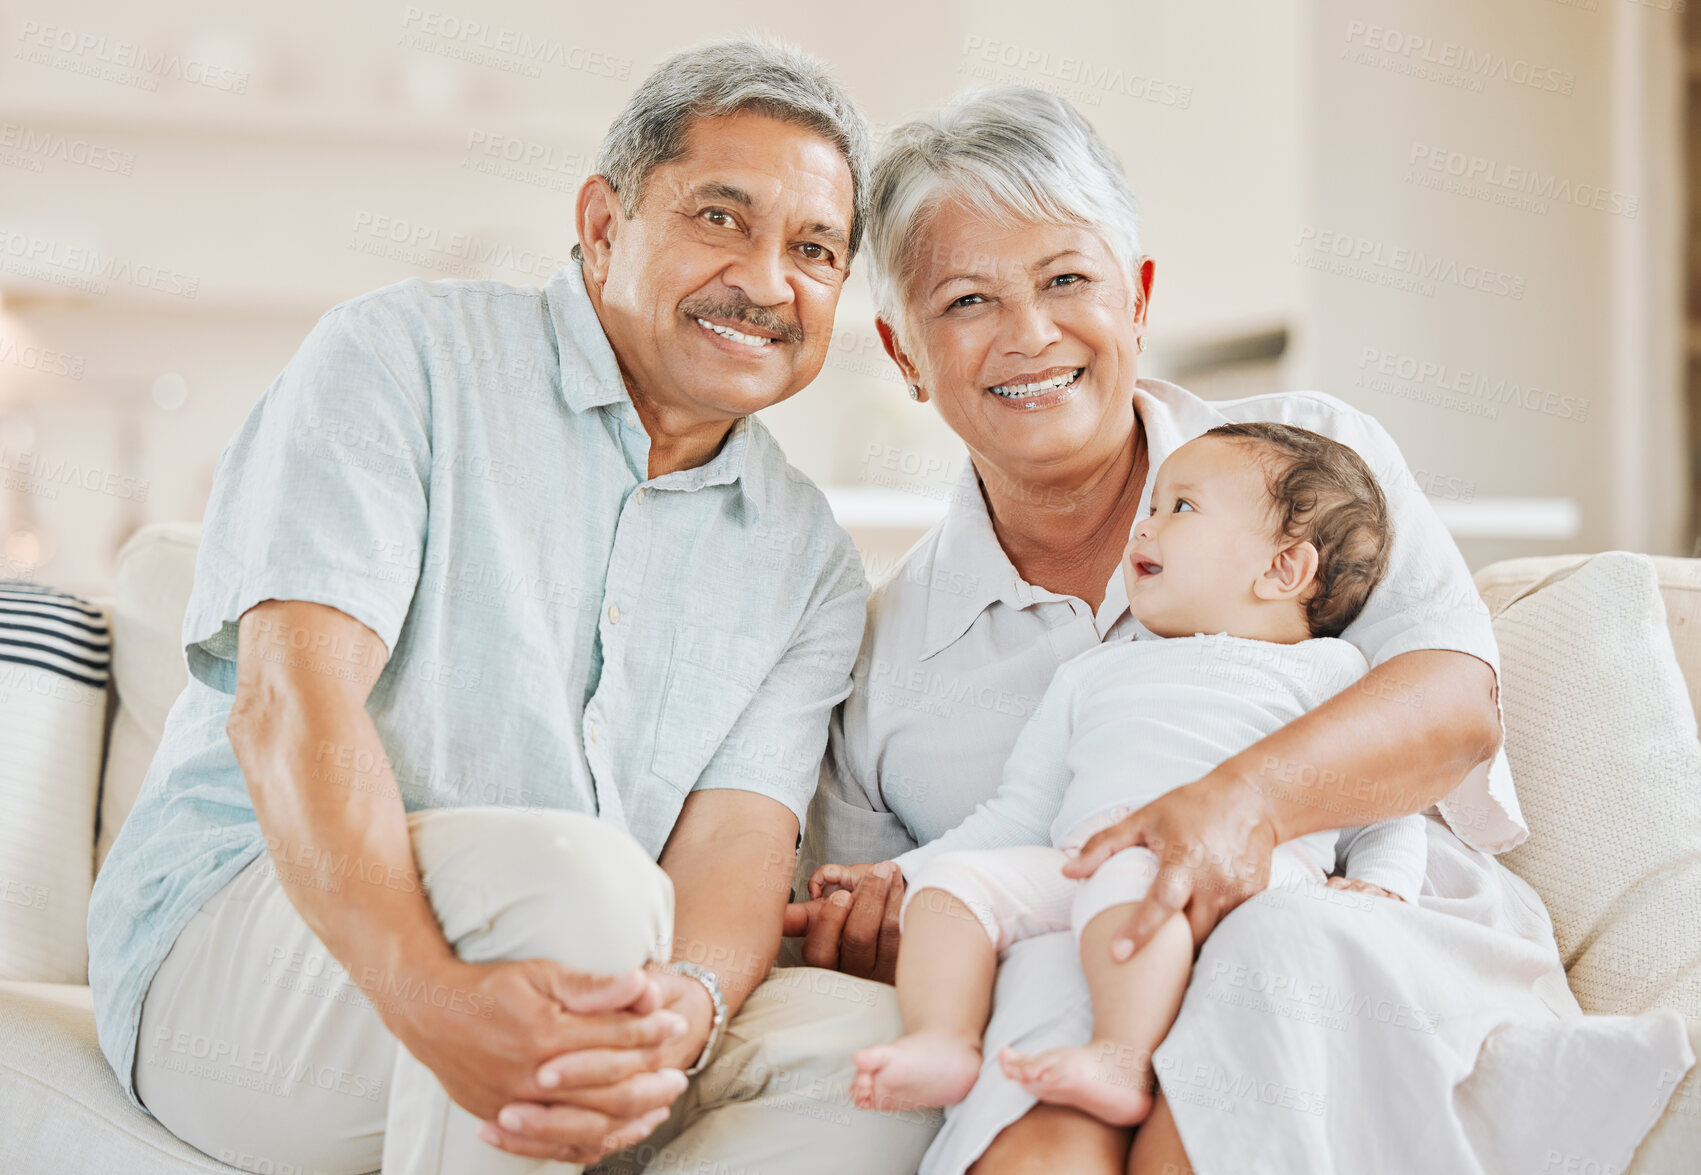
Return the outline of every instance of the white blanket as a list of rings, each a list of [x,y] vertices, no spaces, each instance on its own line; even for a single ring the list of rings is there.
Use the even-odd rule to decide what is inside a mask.
[[[1547,915],[1531,887],[1431,819],[1427,880],[1417,906],[1325,889],[1261,895],[1230,915],[1203,947],[1180,1017],[1156,1056],[1158,1075],[1198,1175],[1359,1175],[1363,1172],[1422,1175],[1536,1175],[1621,1173],[1694,1058],[1681,1016],[1669,1010],[1632,1017],[1584,1017],[1566,985]],[[968,1167],[1000,1131],[1032,1107],[1033,1099],[999,1073],[994,1057],[1004,1044],[1029,1051],[1087,1040],[1091,1010],[1070,934],[1052,934],[1014,945],[1001,968],[981,1077],[969,1099],[953,1109],[921,1168],[922,1175],[956,1175]]]

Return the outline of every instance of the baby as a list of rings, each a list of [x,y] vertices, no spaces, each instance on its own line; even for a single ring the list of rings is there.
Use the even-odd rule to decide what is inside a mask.
[[[1190,975],[1194,947],[1186,920],[1178,914],[1139,952],[1113,959],[1110,943],[1156,875],[1158,859],[1144,847],[1117,852],[1084,882],[1064,878],[1060,867],[1089,837],[1165,791],[1187,784],[1345,688],[1368,671],[1362,653],[1337,636],[1354,620],[1385,569],[1391,536],[1386,504],[1372,472],[1351,449],[1315,433],[1275,423],[1220,426],[1176,450],[1159,469],[1149,516],[1135,528],[1122,561],[1131,614],[1157,638],[1101,645],[1062,665],[1013,749],[997,793],[946,836],[896,859],[908,881],[896,982],[906,1036],[857,1053],[852,1097],[862,1108],[949,1105],[964,1099],[977,1077],[998,958],[1014,940],[1073,927],[1095,1014],[1091,1043],[1026,1057],[1006,1049],[998,1058],[1005,1073],[1043,1102],[1072,1106],[1115,1126],[1139,1124],[1152,1105],[1151,1055],[1173,1023]],[[1422,816],[1306,837],[1276,846],[1269,885],[1321,883],[1342,864],[1348,887],[1414,901],[1427,863]],[[833,870],[843,882],[873,866]]]

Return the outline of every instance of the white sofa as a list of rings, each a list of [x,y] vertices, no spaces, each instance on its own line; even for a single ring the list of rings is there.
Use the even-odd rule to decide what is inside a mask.
[[[184,1145],[128,1102],[97,1047],[88,988],[66,984],[0,982],[0,1171],[7,1175],[156,1175],[235,1171]],[[97,602],[108,613],[113,639],[113,668],[96,869],[128,812],[170,707],[186,678],[179,634],[191,584],[198,527],[157,525],[140,532],[120,554],[113,600]],[[1640,1175],[1701,1171],[1701,1087],[1696,1068],[1678,1090],[1630,1169]],[[1671,635],[1693,707],[1701,707],[1701,560],[1655,559]],[[1582,556],[1514,561],[1485,568],[1476,579],[1492,610],[1497,612],[1541,580],[1580,562]],[[1701,1055],[1701,1020],[1690,1018],[1691,1040]]]

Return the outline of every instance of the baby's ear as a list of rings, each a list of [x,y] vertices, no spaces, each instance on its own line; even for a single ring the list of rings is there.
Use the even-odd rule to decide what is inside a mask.
[[[1254,593],[1259,599],[1273,601],[1302,598],[1316,579],[1320,561],[1316,547],[1308,541],[1302,541],[1285,547],[1276,553],[1268,569],[1254,584]]]

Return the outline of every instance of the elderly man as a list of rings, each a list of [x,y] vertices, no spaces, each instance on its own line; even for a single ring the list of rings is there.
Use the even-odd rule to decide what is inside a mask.
[[[578,201],[576,259],[541,290],[483,282],[403,282],[332,309],[250,415],[220,461],[183,634],[191,680],[173,709],[140,799],[97,883],[89,924],[101,1046],[132,1097],[191,1145],[252,1172],[486,1173],[568,1169],[631,1147],[619,1162],[656,1171],[913,1170],[934,1122],[855,1112],[845,1100],[849,1052],[896,1030],[887,989],[820,971],[769,972],[830,709],[846,695],[868,594],[857,555],[816,489],[791,469],[753,412],[791,397],[818,374],[861,225],[869,136],[858,114],[817,63],[786,47],[738,40],[674,56],[644,82],[615,123]]]

